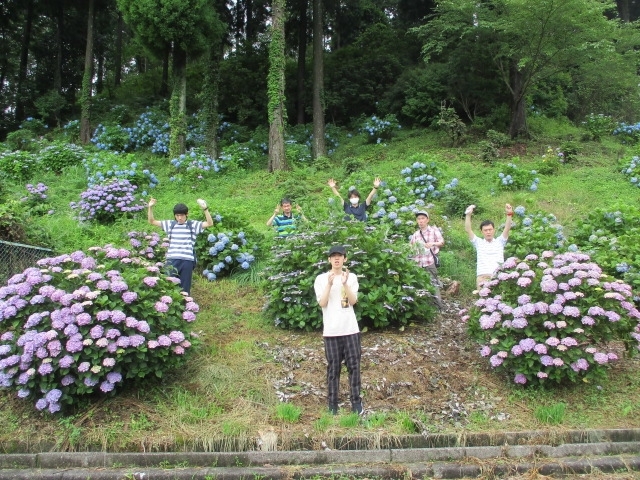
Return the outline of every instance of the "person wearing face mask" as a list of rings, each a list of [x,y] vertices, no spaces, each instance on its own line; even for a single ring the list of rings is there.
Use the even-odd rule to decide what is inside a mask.
[[[345,214],[346,214],[345,219],[348,220],[354,219],[363,222],[367,220],[367,216],[366,211],[376,193],[381,181],[380,177],[376,177],[373,183],[373,188],[366,199],[364,203],[360,203],[360,194],[356,189],[350,190],[348,197],[349,202],[345,202],[336,188],[336,183],[334,179],[329,179],[328,184],[334,193],[341,201]]]

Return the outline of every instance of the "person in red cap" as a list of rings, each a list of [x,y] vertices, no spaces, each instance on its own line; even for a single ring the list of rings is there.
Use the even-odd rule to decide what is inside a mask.
[[[359,325],[353,307],[357,303],[358,283],[356,275],[343,268],[346,258],[346,250],[344,246],[335,245],[330,248],[328,260],[331,267],[329,271],[318,275],[315,280],[314,287],[317,300],[323,314],[323,337],[327,367],[328,406],[331,413],[337,414],[341,365],[344,361],[347,368],[349,378],[351,410],[361,415],[364,411],[360,394],[361,386],[360,368],[361,354],[361,343]]]
[[[423,210],[415,211],[415,213],[418,230],[410,238],[410,243],[415,253],[413,258],[419,266],[425,268],[430,274],[432,278],[432,285],[436,288],[435,297],[435,303],[439,310],[442,310],[444,306],[441,299],[437,269],[435,261],[440,249],[445,243],[443,236],[439,228],[429,225],[430,218],[428,212]]]
[[[205,200],[198,199],[198,204],[203,210],[206,218],[205,222],[200,221],[188,220],[188,207],[180,202],[173,207],[174,220],[167,220],[159,221],[154,218],[153,209],[157,202],[156,198],[150,198],[148,204],[148,222],[152,225],[160,227],[169,235],[169,246],[167,252],[167,264],[179,279],[182,290],[188,294],[190,293],[193,272],[196,263],[195,248],[196,236],[214,223]]]

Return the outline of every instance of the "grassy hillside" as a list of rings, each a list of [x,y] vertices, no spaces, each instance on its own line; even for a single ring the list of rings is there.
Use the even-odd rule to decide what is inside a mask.
[[[58,418],[35,412],[31,403],[16,400],[11,393],[0,392],[0,443],[7,452],[25,449],[81,450],[88,448],[150,450],[166,448],[207,449],[254,448],[256,439],[274,429],[283,448],[337,441],[341,437],[472,430],[513,430],[546,426],[545,411],[562,402],[567,407],[558,424],[560,428],[640,426],[638,360],[625,359],[615,366],[610,379],[598,385],[581,385],[554,391],[519,389],[487,369],[457,319],[456,311],[470,303],[475,259],[464,233],[462,216],[443,219],[447,243],[443,275],[463,283],[461,296],[447,298],[447,310],[431,324],[415,323],[404,331],[367,332],[363,339],[363,389],[369,414],[364,421],[346,414],[333,418],[324,413],[324,360],[320,334],[282,331],[263,315],[264,290],[253,281],[264,263],[255,263],[252,275],[241,274],[213,283],[197,275],[192,295],[201,307],[196,326],[203,333],[204,345],[184,369],[161,381],[126,390],[114,398],[89,398],[68,417]],[[204,179],[195,187],[170,182],[173,171],[169,159],[136,153],[137,160],[155,173],[161,183],[151,192],[158,200],[155,218],[170,218],[173,203],[184,202],[196,211],[196,198],[206,198],[213,211],[231,212],[268,238],[274,235],[265,224],[280,198],[287,195],[300,204],[311,223],[322,223],[331,210],[328,178],[335,178],[345,196],[348,185],[356,185],[365,196],[375,176],[389,183],[403,181],[401,170],[409,166],[412,155],[425,154],[440,166],[442,186],[455,178],[472,194],[473,202],[483,209],[482,217],[502,222],[505,202],[554,214],[568,235],[593,209],[640,204],[640,191],[620,171],[620,160],[629,159],[634,151],[610,138],[601,143],[580,142],[577,155],[551,175],[540,175],[538,190],[499,191],[499,174],[510,161],[525,169],[535,168],[568,137],[579,138],[579,130],[564,131],[555,137],[540,128],[535,141],[505,146],[492,164],[479,159],[479,143],[471,140],[459,148],[444,147],[441,137],[431,132],[405,132],[386,144],[366,144],[361,137],[345,138],[333,156],[319,167],[293,161],[291,171],[270,174],[263,170],[230,169]],[[127,231],[152,231],[144,212],[107,226],[78,223],[69,207],[86,187],[86,173],[81,166],[67,167],[62,174],[46,173],[27,180],[33,183],[42,182],[49,186],[47,212],[26,223],[59,254],[108,243],[126,246]],[[15,182],[2,180],[4,204],[25,194],[25,182]],[[444,204],[433,199],[432,213],[444,214]]]

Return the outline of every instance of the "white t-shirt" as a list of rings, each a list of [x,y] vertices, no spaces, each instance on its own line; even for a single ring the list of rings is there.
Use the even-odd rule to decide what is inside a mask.
[[[484,239],[474,235],[474,239],[470,240],[477,252],[477,276],[484,275],[492,275],[504,261],[504,247],[508,240],[501,235],[489,242]]]
[[[330,291],[327,306],[322,308],[323,316],[323,336],[328,337],[351,335],[359,332],[359,328],[356,316],[352,304],[345,308],[341,306],[342,292],[342,282],[339,278],[335,278]],[[319,301],[326,288],[330,272],[326,272],[317,276],[314,283],[314,288],[317,300]],[[356,274],[350,273],[347,279],[347,284],[351,291],[357,295],[359,286]]]

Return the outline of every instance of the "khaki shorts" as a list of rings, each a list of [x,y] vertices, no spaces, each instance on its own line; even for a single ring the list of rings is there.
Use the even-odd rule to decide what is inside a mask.
[[[477,276],[476,283],[477,288],[480,289],[482,284],[488,281],[492,278],[492,275],[490,275],[484,274],[486,275],[481,275]]]

